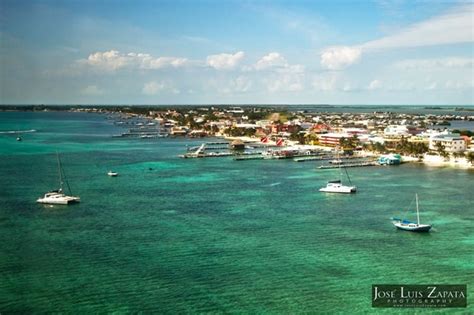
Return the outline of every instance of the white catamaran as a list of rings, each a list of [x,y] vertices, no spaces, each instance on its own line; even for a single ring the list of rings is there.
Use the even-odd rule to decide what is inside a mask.
[[[69,196],[63,193],[63,176],[65,179],[64,173],[62,169],[61,162],[58,153],[57,156],[59,176],[59,189],[51,191],[47,193],[41,198],[37,199],[37,203],[50,204],[57,204],[66,205],[72,203],[80,202],[80,198],[75,196]],[[67,181],[65,180],[69,191],[71,194],[71,190]]]
[[[404,219],[392,218],[392,221],[393,225],[399,229],[408,231],[419,232],[427,232],[431,229],[432,225],[426,224],[421,224],[420,222],[419,209],[418,200],[418,196],[416,193],[415,197],[416,201],[417,221],[416,223]]]
[[[328,181],[326,187],[320,188],[319,190],[320,192],[335,193],[344,193],[348,194],[357,192],[357,187],[352,185],[351,181],[346,169],[344,168],[346,174],[349,181],[350,186],[344,185],[342,183],[342,176],[343,178],[341,164],[340,162],[339,163],[335,163],[339,165],[339,179],[337,180]],[[337,161],[342,161],[339,158],[339,153],[336,160]]]

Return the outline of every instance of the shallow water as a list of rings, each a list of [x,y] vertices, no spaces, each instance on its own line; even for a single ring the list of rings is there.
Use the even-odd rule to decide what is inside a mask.
[[[432,168],[415,164],[387,167],[352,168],[348,171],[359,190],[356,195],[332,195],[316,191],[336,175],[337,171],[316,169],[320,162],[295,163],[289,160],[234,161],[230,158],[179,159],[187,145],[198,145],[200,141],[172,138],[146,140],[111,138],[122,131],[103,115],[79,113],[4,113],[0,114],[0,131],[36,129],[36,133],[22,134],[22,142],[15,141],[16,135],[0,135],[0,270],[0,312],[133,312],[302,313],[393,313],[390,309],[371,309],[371,285],[377,283],[425,284],[429,283],[468,284],[469,297],[474,295],[474,197],[472,193],[474,172],[452,168]],[[44,192],[57,187],[56,151],[60,151],[64,168],[73,192],[81,197],[81,204],[67,206],[47,206],[34,203]],[[420,195],[421,221],[434,224],[434,231],[428,234],[417,234],[394,230],[389,217],[406,215],[415,220],[413,209],[408,210],[416,192]],[[469,309],[438,310],[441,314],[474,312],[472,305]],[[115,179],[105,174],[111,169],[120,173]]]

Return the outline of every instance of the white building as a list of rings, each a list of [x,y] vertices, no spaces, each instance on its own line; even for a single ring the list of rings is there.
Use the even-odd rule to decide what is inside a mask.
[[[384,136],[391,137],[409,136],[410,134],[408,129],[406,125],[388,125],[384,130]]]
[[[433,150],[437,150],[437,143],[441,143],[445,147],[445,151],[449,153],[460,152],[464,152],[466,149],[466,143],[464,139],[458,134],[448,134],[445,133],[441,134],[435,135],[430,138],[429,149]]]

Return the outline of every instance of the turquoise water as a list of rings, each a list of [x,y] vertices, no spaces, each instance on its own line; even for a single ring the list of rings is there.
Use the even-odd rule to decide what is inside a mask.
[[[36,133],[24,134],[22,142],[17,142],[14,135],[0,134],[0,312],[61,312],[70,313],[125,312],[186,313],[201,312],[224,313],[334,313],[346,314],[395,313],[390,309],[371,309],[371,285],[383,283],[424,284],[428,283],[467,284],[471,301],[474,291],[474,197],[472,193],[474,172],[451,168],[434,168],[413,164],[389,167],[358,168],[350,169],[351,178],[360,189],[356,195],[332,195],[316,191],[334,176],[334,170],[316,170],[317,162],[298,163],[287,160],[263,161],[234,161],[229,158],[199,159],[178,159],[188,145],[197,145],[199,141],[174,138],[147,140],[111,138],[122,131],[103,115],[76,113],[26,113],[2,112],[0,116],[0,131],[36,129]],[[67,206],[46,206],[35,203],[37,198],[57,185],[56,150],[60,151],[63,164],[73,192],[81,197],[81,204]],[[396,231],[390,221],[390,216],[406,214],[415,192],[419,193],[422,221],[434,224],[435,230],[427,235]],[[437,310],[440,313],[474,313],[470,300],[468,309]],[[109,168],[121,173],[116,179],[106,176]],[[437,311],[416,309],[418,313],[432,313]]]

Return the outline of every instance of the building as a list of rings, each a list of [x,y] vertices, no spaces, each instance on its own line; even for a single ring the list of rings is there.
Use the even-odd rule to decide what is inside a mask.
[[[343,138],[347,138],[345,139],[351,138],[351,135],[344,133],[328,133],[324,134],[320,134],[319,137],[319,143],[322,145],[336,146],[340,144],[340,139]]]
[[[351,127],[353,128],[343,128],[343,131],[349,135],[350,136],[354,136],[354,135],[358,136],[361,135],[366,134],[369,132],[365,129],[361,128],[357,128]]]
[[[460,152],[464,152],[466,149],[466,143],[463,137],[458,134],[441,133],[443,134],[434,135],[430,138],[429,147],[430,150],[437,150],[437,144],[440,143],[445,147],[445,151],[449,153]]]
[[[387,137],[400,137],[404,136],[405,137],[413,135],[415,135],[421,132],[422,130],[417,129],[416,127],[404,125],[388,125],[384,130],[384,136]]]

